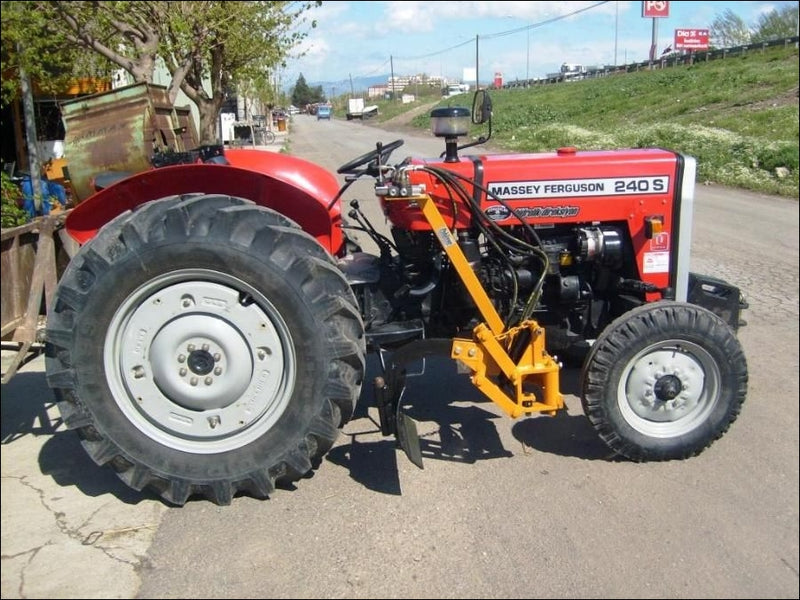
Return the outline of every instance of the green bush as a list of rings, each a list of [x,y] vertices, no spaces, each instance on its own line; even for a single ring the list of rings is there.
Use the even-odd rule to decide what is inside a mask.
[[[22,207],[23,196],[21,190],[4,171],[0,175],[2,178],[0,191],[2,195],[2,203],[0,206],[0,226],[3,228],[8,228],[26,224],[29,220],[28,214]]]
[[[760,149],[757,153],[758,166],[765,171],[774,172],[777,167],[784,167],[795,173],[798,169],[798,164],[800,160],[800,146],[796,143],[775,143]]]

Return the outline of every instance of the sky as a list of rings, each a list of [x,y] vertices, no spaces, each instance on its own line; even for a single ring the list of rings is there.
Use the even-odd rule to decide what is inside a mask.
[[[297,26],[308,34],[284,69],[279,74],[282,87],[292,87],[301,73],[308,84],[327,82],[324,93],[334,96],[351,91],[350,79],[387,75],[393,72],[396,76],[420,74],[443,76],[454,82],[461,81],[465,69],[477,70],[481,83],[492,83],[496,73],[501,73],[504,82],[546,76],[566,62],[591,66],[633,63],[647,60],[653,37],[654,24],[659,56],[672,43],[675,29],[709,29],[715,18],[729,9],[751,26],[756,24],[760,15],[797,2],[715,1],[669,1],[667,18],[643,18],[641,1],[580,2],[518,1],[323,1],[321,6],[305,13],[306,22]],[[316,28],[308,27],[311,20],[316,21]]]

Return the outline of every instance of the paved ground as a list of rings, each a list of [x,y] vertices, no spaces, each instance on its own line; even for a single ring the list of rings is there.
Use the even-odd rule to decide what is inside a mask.
[[[39,356],[22,368],[2,389],[2,419],[1,490],[2,598],[133,598],[140,585],[139,572],[147,560],[146,554],[166,506],[157,500],[141,502],[141,496],[123,485],[110,470],[97,468],[80,445],[77,435],[57,435],[65,431],[51,391],[45,381],[43,356]],[[3,344],[1,372],[6,373],[16,352],[11,345]],[[275,143],[258,148],[279,152],[286,146],[288,133],[277,133]],[[80,570],[80,577],[74,577],[75,565],[92,566]]]
[[[705,188],[698,190],[695,254],[699,269],[743,285],[751,305],[741,336],[751,369],[750,397],[741,418],[721,441],[695,460],[662,464],[634,464],[606,459],[604,448],[579,412],[574,377],[563,380],[570,410],[557,423],[535,418],[516,422],[498,418],[489,402],[473,403],[474,390],[449,371],[433,369],[442,379],[415,380],[410,397],[422,399],[456,398],[440,409],[415,406],[428,452],[425,471],[415,468],[375,431],[374,413],[360,412],[317,473],[266,502],[243,497],[224,509],[199,500],[173,510],[155,497],[130,491],[110,470],[95,467],[73,433],[65,433],[44,378],[41,357],[23,368],[2,390],[2,598],[244,598],[539,597],[798,598],[797,203]],[[306,147],[296,127],[291,145],[335,166],[361,152],[348,147],[346,158],[335,152],[358,133],[361,124],[343,130],[308,118]]]

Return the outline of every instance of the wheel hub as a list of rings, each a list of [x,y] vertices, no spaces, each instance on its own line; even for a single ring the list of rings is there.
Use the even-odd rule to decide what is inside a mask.
[[[211,372],[214,367],[215,358],[206,349],[200,351],[196,350],[191,353],[187,361],[187,365],[192,372],[197,375],[206,375]]]
[[[702,421],[715,404],[719,388],[719,373],[707,352],[697,345],[677,340],[664,341],[642,350],[630,361],[621,378],[618,399],[620,408],[628,422],[635,428],[650,435],[661,437],[670,437],[690,431]]]
[[[289,332],[279,314],[263,296],[256,302],[256,292],[230,276],[198,270],[185,270],[156,278],[135,292],[120,307],[109,328],[105,357],[107,370],[117,403],[135,425],[149,436],[169,446],[194,452],[218,452],[245,444],[270,428],[280,416],[288,402],[294,385],[295,366]]]
[[[674,375],[669,375],[661,377],[657,380],[654,386],[654,392],[657,399],[661,401],[666,401],[673,400],[681,391],[683,386],[680,379]]]
[[[155,385],[173,402],[183,407],[194,410],[206,410],[214,408],[223,408],[238,400],[252,382],[254,365],[249,346],[241,331],[237,330],[231,323],[217,315],[207,314],[190,314],[175,319],[158,331],[151,344],[150,361]]]

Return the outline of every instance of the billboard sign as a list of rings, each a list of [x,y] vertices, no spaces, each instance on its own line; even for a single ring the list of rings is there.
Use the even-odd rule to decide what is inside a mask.
[[[709,46],[709,29],[676,29],[674,33],[674,50],[708,50]]]
[[[642,17],[647,18],[664,18],[669,17],[669,1],[642,1]]]

